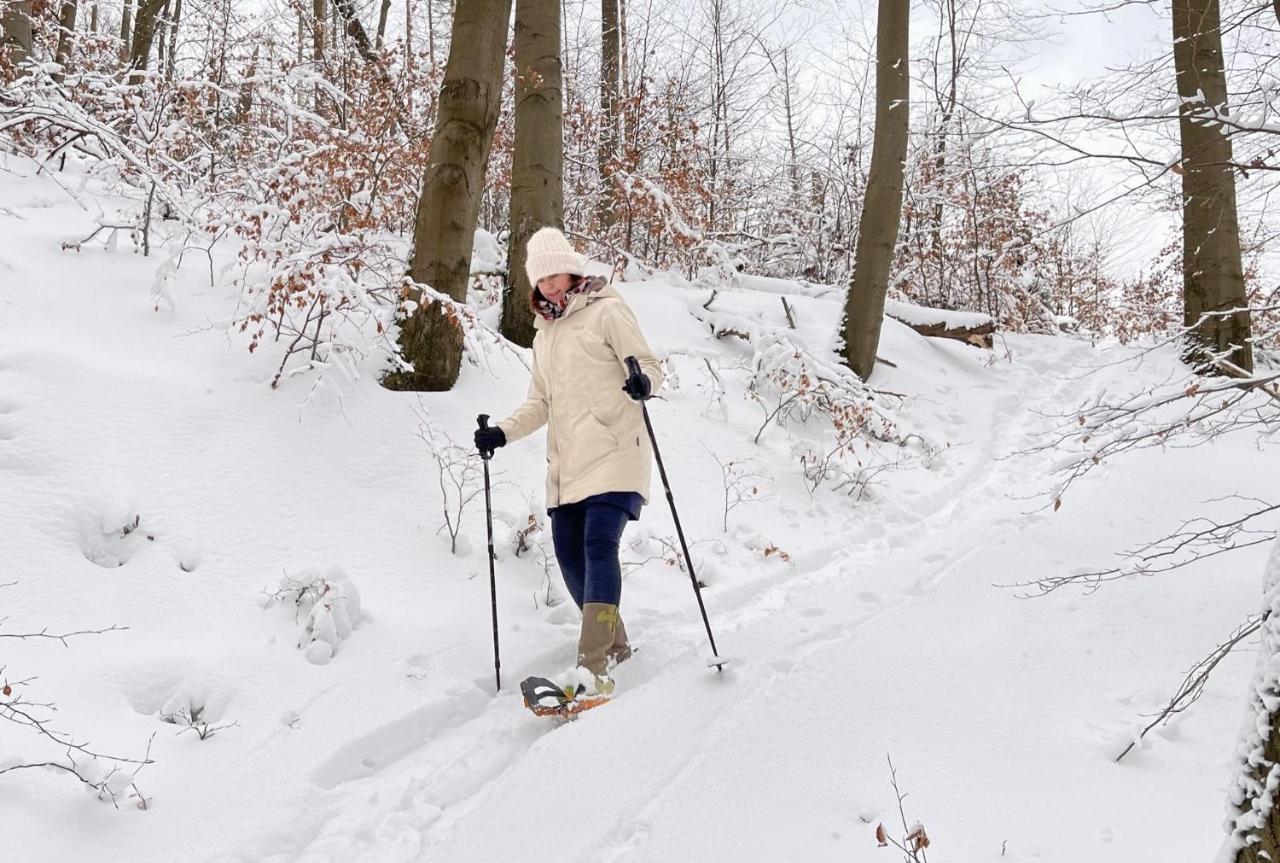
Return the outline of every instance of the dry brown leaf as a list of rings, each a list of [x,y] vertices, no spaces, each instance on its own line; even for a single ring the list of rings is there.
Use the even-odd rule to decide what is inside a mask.
[[[906,836],[906,841],[912,843],[914,850],[928,849],[930,843],[923,824],[917,823],[912,831]]]
[[[879,847],[885,847],[888,845],[886,832],[882,823],[877,825],[875,834]]]

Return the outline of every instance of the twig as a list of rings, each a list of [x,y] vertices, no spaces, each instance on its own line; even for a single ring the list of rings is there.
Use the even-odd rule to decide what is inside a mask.
[[[1254,614],[1237,627],[1226,641],[1216,647],[1210,654],[1193,665],[1177,690],[1166,705],[1142,731],[1135,740],[1131,742],[1113,760],[1118,763],[1151,731],[1158,726],[1168,722],[1171,717],[1186,710],[1199,699],[1211,674],[1218,664],[1242,642],[1258,632],[1265,618],[1263,614]]]

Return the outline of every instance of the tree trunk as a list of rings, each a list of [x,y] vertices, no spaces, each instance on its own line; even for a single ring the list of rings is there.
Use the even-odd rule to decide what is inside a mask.
[[[127,62],[129,56],[132,37],[132,16],[133,0],[124,0],[122,10],[120,36],[122,44],[121,53],[122,60]]]
[[[484,187],[485,172],[500,107],[511,0],[458,0],[455,9],[453,36],[437,108],[436,124],[415,221],[414,246],[409,272],[410,278],[464,303],[466,296],[475,231]],[[398,390],[433,391],[449,390],[456,381],[461,363],[462,330],[449,311],[410,288],[408,298],[419,304],[410,316],[402,322],[399,341],[404,359],[413,365],[414,371],[393,371],[382,381],[385,387]]]
[[[61,83],[70,60],[73,39],[75,31],[78,7],[77,0],[63,0],[60,10],[59,19],[59,31],[55,58],[55,62],[63,68],[52,76],[55,82]]]
[[[879,0],[877,30],[876,110],[873,148],[856,249],[854,270],[846,301],[842,333],[845,363],[865,381],[872,374],[882,326],[888,279],[895,252],[901,215],[904,169],[909,121],[908,35],[910,5],[908,0]]]
[[[259,49],[256,44],[243,80],[239,86],[239,97],[237,107],[237,124],[244,125],[249,121],[252,111],[256,71],[258,63]]]
[[[312,59],[318,66],[323,64],[325,57],[325,21],[328,13],[325,0],[312,0],[312,40],[313,46]]]
[[[602,28],[602,60],[600,86],[600,105],[602,125],[597,154],[601,193],[597,201],[596,217],[602,233],[609,231],[617,221],[617,204],[613,176],[613,161],[617,156],[619,147],[618,112],[620,88],[619,80],[621,47],[619,19],[619,0],[601,0]]]
[[[525,268],[527,239],[541,227],[563,228],[562,73],[560,51],[560,4],[543,0],[515,0],[514,59],[516,71],[515,122],[507,274],[501,320],[501,332],[513,342],[529,348],[534,336],[533,317],[527,301],[532,289]]]
[[[1280,813],[1275,804],[1275,784],[1280,775],[1280,690],[1277,660],[1280,656],[1280,540],[1273,545],[1264,579],[1263,619],[1256,670],[1250,689],[1249,716],[1237,747],[1235,774],[1229,790],[1229,800],[1236,814],[1228,823],[1227,849],[1235,863],[1272,863],[1280,859]]]
[[[162,73],[166,66],[168,38],[168,29],[170,18],[170,10],[171,0],[164,0],[164,4],[158,15],[158,20],[156,28],[156,38],[157,46],[156,50],[157,62],[157,67]]]
[[[142,73],[148,69],[150,56],[154,40],[157,17],[166,0],[139,0],[135,13],[133,40],[130,56],[130,67],[135,71],[130,77],[130,83],[139,83],[146,78]]]
[[[172,15],[168,25],[168,48],[164,71],[165,79],[170,82],[174,79],[176,59],[177,37],[181,21],[182,9],[182,0],[174,0]]]
[[[383,46],[387,21],[391,4],[391,0],[382,0],[380,10],[376,36],[375,46],[377,50],[381,50]]]
[[[353,40],[362,59],[371,64],[376,64],[379,58],[371,42],[354,6],[353,0],[333,0],[336,10],[345,22],[345,30],[348,36]]]
[[[15,66],[25,61],[31,55],[33,42],[31,18],[31,0],[13,0],[5,9],[2,22],[4,31],[3,44],[8,50],[9,59]]]
[[[1228,115],[1226,80],[1223,64],[1218,0],[1173,0],[1174,59],[1179,97],[1183,200],[1183,263],[1184,325],[1190,328],[1184,358],[1194,366],[1212,372],[1211,355],[1228,353],[1230,362],[1247,371],[1253,370],[1249,315],[1243,277],[1232,163],[1232,145],[1222,124],[1213,118]]]

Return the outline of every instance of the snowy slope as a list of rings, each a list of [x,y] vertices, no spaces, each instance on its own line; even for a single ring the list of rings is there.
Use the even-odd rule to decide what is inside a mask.
[[[504,692],[495,697],[482,500],[465,510],[463,554],[450,554],[436,468],[418,434],[422,415],[465,444],[479,412],[502,416],[522,399],[527,375],[515,354],[466,368],[454,393],[413,396],[380,390],[372,375],[308,406],[305,376],[271,392],[272,359],[230,343],[222,325],[235,298],[209,282],[207,262],[187,261],[168,289],[174,305],[155,310],[151,289],[158,262],[119,247],[60,248],[91,233],[97,196],[83,208],[24,161],[8,160],[0,185],[0,585],[1,632],[129,626],[129,630],[58,643],[0,642],[7,677],[38,676],[25,695],[59,705],[53,725],[113,754],[154,758],[137,779],[152,808],[113,807],[86,797],[68,775],[29,770],[0,775],[0,837],[20,860],[497,861],[550,853],[563,860],[892,860],[872,839],[877,820],[899,831],[886,754],[896,765],[909,816],[928,825],[934,861],[1208,859],[1220,842],[1225,789],[1252,658],[1244,652],[1223,663],[1202,700],[1173,727],[1116,766],[1116,745],[1179,684],[1183,672],[1258,604],[1265,548],[1214,560],[1171,576],[1118,584],[1096,595],[1024,600],[1002,585],[1098,562],[1203,510],[1206,498],[1265,492],[1280,462],[1248,440],[1130,457],[1079,486],[1055,514],[1045,508],[1053,453],[1027,454],[1051,413],[1102,386],[1136,386],[1170,374],[1171,355],[1081,375],[1110,357],[1072,340],[1011,336],[993,353],[923,337],[887,320],[874,387],[907,396],[894,418],[926,439],[934,456],[879,473],[866,501],[804,486],[793,447],[814,429],[761,427],[763,411],[743,393],[752,349],[738,337],[715,339],[697,316],[710,291],[662,280],[621,286],[656,349],[671,356],[674,385],[650,407],[721,650],[735,659],[723,676],[704,668],[708,648],[687,576],[660,559],[674,532],[657,483],[641,523],[628,528],[623,611],[640,652],[620,670],[617,702],[560,728],[529,717],[513,693],[519,678],[572,664],[578,617],[535,548],[516,556],[512,533],[543,514],[540,435],[500,451],[494,462]],[[359,591],[361,618],[327,665],[306,661],[291,608],[261,605],[284,578],[336,569]],[[750,328],[786,326],[775,286],[721,293],[712,308]],[[835,334],[839,297],[799,289],[790,300],[802,340],[820,346]],[[721,469],[713,459],[750,459],[768,499],[735,507],[724,532]],[[0,723],[0,762],[58,756],[27,731]],[[230,726],[204,741],[158,718],[191,703]],[[1227,490],[1214,478],[1234,465],[1248,478]]]

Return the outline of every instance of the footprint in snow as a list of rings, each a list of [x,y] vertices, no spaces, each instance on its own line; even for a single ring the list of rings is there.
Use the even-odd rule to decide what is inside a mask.
[[[86,559],[98,566],[109,569],[122,567],[146,548],[159,544],[159,537],[153,527],[146,523],[140,513],[135,512],[130,516],[83,516],[79,521],[79,547]],[[200,555],[190,549],[169,547],[178,569],[185,573],[195,572],[200,563]]]

